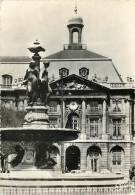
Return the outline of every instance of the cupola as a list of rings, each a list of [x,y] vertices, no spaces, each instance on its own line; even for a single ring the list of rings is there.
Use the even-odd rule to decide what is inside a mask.
[[[82,49],[82,28],[84,27],[83,22],[83,21],[82,17],[79,16],[77,12],[79,11],[77,11],[77,7],[76,5],[74,10],[75,14],[73,18],[69,19],[67,26],[69,30],[69,49]]]

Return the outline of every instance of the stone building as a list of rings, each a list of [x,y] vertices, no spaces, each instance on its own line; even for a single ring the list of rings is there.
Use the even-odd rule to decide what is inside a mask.
[[[48,69],[52,91],[48,104],[48,111],[50,119],[50,127],[63,127],[77,129],[81,132],[77,140],[63,143],[55,143],[50,150],[50,153],[52,157],[56,162],[54,169],[58,170],[62,169],[65,172],[75,172],[75,170],[104,173],[111,172],[128,174],[129,170],[135,163],[135,141],[134,122],[135,118],[134,113],[134,88],[131,83],[124,83],[121,77],[111,59],[87,50],[87,46],[82,43],[82,31],[84,26],[83,19],[77,15],[75,17],[69,20],[67,25],[69,32],[69,43],[64,45],[63,50],[42,59],[41,62],[49,61],[50,65]],[[23,76],[30,60],[28,57],[1,57],[0,75],[1,79],[1,103],[3,107],[19,110],[25,110],[27,103],[25,89],[17,84],[23,80]],[[12,73],[15,68],[18,70],[14,76]]]

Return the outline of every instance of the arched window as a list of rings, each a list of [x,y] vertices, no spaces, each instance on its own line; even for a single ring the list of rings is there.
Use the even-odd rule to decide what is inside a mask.
[[[7,74],[3,75],[2,76],[2,81],[3,85],[8,86],[12,85],[12,76]]]
[[[112,155],[112,165],[121,165],[122,163],[122,155],[124,151],[120,146],[116,146],[111,149]]]
[[[73,32],[73,43],[78,43],[78,32]]]
[[[79,30],[76,28],[75,27],[72,31],[72,43],[77,43],[75,44],[79,43]]]

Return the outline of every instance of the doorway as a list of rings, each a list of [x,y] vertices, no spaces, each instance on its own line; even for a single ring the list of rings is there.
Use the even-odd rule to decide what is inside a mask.
[[[78,147],[76,146],[71,146],[67,148],[66,153],[66,172],[71,172],[73,170],[79,170],[80,168],[80,151]]]
[[[90,146],[92,147],[88,148],[87,153],[87,169],[92,171],[93,172],[99,172],[100,165],[101,151],[99,147],[97,146]]]

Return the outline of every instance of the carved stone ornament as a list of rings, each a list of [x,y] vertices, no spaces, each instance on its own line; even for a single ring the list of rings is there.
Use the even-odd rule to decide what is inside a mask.
[[[72,111],[74,111],[78,109],[79,105],[75,102],[71,102],[69,105],[69,109]]]

